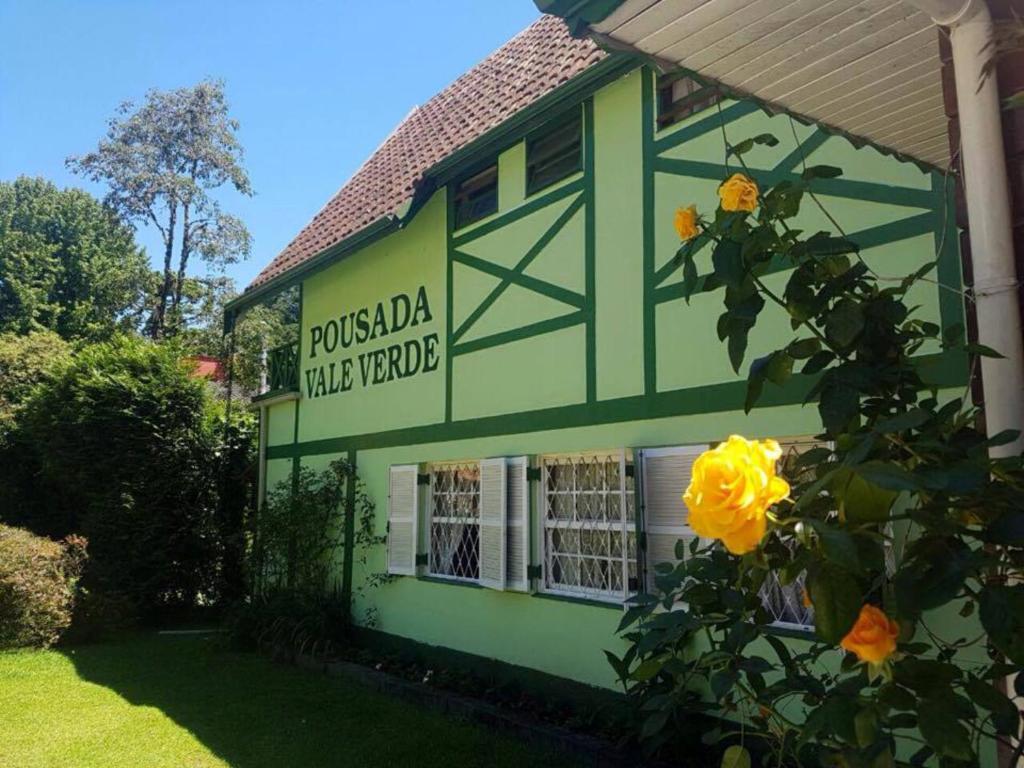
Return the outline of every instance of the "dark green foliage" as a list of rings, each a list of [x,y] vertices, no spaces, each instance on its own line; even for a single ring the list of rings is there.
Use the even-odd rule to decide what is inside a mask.
[[[244,646],[267,646],[279,654],[334,652],[339,642],[348,639],[351,626],[351,595],[345,579],[338,577],[357,563],[365,570],[369,550],[382,545],[386,539],[374,532],[375,506],[352,464],[342,458],[331,463],[327,469],[318,473],[307,467],[296,468],[291,478],[272,487],[259,513],[252,518],[247,571],[251,579],[249,596],[233,610],[228,625],[237,642]],[[367,586],[377,586],[393,578],[384,573],[369,573],[360,582]],[[361,624],[373,627],[375,618],[371,613]],[[351,547],[345,547],[346,536],[352,536]],[[354,558],[352,563],[344,563],[345,556]]]
[[[124,595],[148,618],[201,603],[216,604],[231,587],[224,579],[239,579],[239,565],[225,569],[232,551],[240,550],[240,508],[249,502],[254,429],[251,415],[234,408],[230,429],[225,431],[224,404],[216,401],[204,381],[195,379],[175,348],[121,336],[109,342],[86,347],[60,368],[47,386],[38,388],[25,405],[4,472],[13,465],[30,466],[34,492],[16,509],[4,509],[4,518],[18,520],[40,532],[59,537],[75,531],[90,540],[91,558],[84,582],[92,589]]]
[[[50,331],[38,331],[22,335],[11,333],[0,333],[0,450],[5,442],[5,434],[15,427],[17,417],[36,386],[49,380],[52,371],[65,362],[70,354],[70,347],[61,337]]]
[[[48,647],[57,641],[71,623],[80,572],[86,558],[86,542],[77,536],[60,542],[33,535],[28,531],[0,524],[0,649],[23,647]]]
[[[135,243],[132,229],[85,191],[71,188],[62,190],[44,179],[21,177],[13,182],[0,182],[0,333],[51,330],[66,339],[101,340],[109,337],[117,330],[135,327],[144,308],[146,283],[149,272],[145,254]]]

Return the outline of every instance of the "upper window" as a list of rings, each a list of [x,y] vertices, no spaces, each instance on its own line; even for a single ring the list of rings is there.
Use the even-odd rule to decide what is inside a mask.
[[[543,577],[544,591],[608,600],[623,601],[637,591],[637,549],[633,473],[622,452],[560,455],[542,457],[540,464],[541,474]]]
[[[657,85],[657,120],[658,128],[665,128],[713,105],[721,99],[721,95],[717,87],[704,85],[693,79],[679,73],[671,73],[659,77]]]
[[[454,225],[456,229],[466,226],[498,211],[498,168],[495,164],[457,183],[454,192]]]
[[[461,580],[476,581],[480,575],[480,467],[478,462],[457,463],[433,465],[430,472],[429,533],[429,574]]]
[[[577,110],[571,119],[559,123],[554,127],[527,140],[526,155],[527,168],[526,193],[530,195],[582,170],[582,121],[581,112]]]

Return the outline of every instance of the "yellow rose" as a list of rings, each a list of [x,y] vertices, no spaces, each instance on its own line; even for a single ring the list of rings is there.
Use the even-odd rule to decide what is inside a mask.
[[[854,626],[841,642],[842,648],[855,654],[860,661],[874,664],[878,664],[888,658],[896,649],[896,643],[899,633],[899,625],[880,609],[872,605],[864,605]]]
[[[697,224],[697,210],[695,205],[691,205],[685,208],[681,207],[676,210],[674,221],[674,226],[681,240],[686,241],[695,237],[700,233]]]
[[[736,173],[720,185],[718,192],[722,209],[728,212],[742,211],[751,212],[757,207],[759,190],[756,182],[741,173]]]
[[[790,489],[788,483],[776,475],[776,463],[783,453],[775,440],[749,441],[733,434],[727,441],[704,453],[694,462],[691,480],[683,498],[689,510],[689,525],[701,537],[720,539],[731,553],[741,555],[756,548],[766,532],[766,511],[770,506],[787,497]]]

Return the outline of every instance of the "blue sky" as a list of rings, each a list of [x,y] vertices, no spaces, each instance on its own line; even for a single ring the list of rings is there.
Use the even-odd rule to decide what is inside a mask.
[[[233,116],[241,122],[240,136],[256,195],[251,200],[234,194],[221,198],[225,209],[243,218],[254,237],[252,258],[228,269],[241,288],[299,231],[414,105],[422,103],[538,17],[532,0],[360,0],[252,2],[183,0],[0,0],[0,180],[10,180],[21,174],[44,176],[61,186],[80,185],[101,196],[105,190],[65,171],[64,158],[91,150],[104,134],[106,121],[123,100],[141,101],[147,89],[187,86],[207,77],[224,79]],[[139,230],[138,239],[155,260],[161,245],[154,231]]]

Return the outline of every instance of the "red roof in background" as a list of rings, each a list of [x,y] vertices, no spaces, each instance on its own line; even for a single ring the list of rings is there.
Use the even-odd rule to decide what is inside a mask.
[[[386,215],[394,214],[412,199],[414,188],[429,168],[498,125],[606,56],[591,40],[572,38],[562,20],[553,16],[543,16],[423,105],[414,109],[354,175],[271,263],[261,271],[246,290],[252,289],[293,268]]]
[[[205,355],[193,355],[187,359],[195,364],[193,375],[197,378],[206,378],[216,382],[220,382],[226,380],[226,373],[223,361],[216,357]]]

